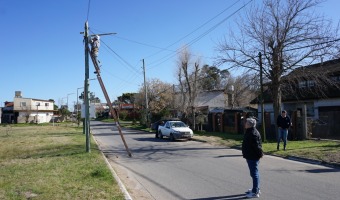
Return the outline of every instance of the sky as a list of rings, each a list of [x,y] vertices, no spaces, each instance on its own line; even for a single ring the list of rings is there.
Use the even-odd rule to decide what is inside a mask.
[[[169,84],[177,84],[175,75],[178,57],[177,51],[187,44],[194,60],[199,59],[202,64],[213,65],[218,52],[215,50],[231,28],[235,27],[234,21],[247,10],[251,8],[251,3],[261,3],[262,0],[124,0],[0,0],[0,36],[1,40],[0,57],[0,108],[5,101],[13,101],[16,91],[21,91],[24,98],[30,98],[47,100],[54,99],[56,105],[66,104],[67,100],[70,107],[77,101],[77,97],[83,90],[85,74],[85,56],[83,38],[85,22],[88,21],[90,34],[117,33],[113,35],[102,36],[98,58],[101,63],[101,76],[111,101],[115,100],[124,93],[131,93],[138,92],[144,81],[142,60],[144,59],[146,80],[158,79]],[[339,11],[340,0],[328,0],[319,6],[317,11],[337,23],[340,19]],[[90,90],[105,103],[103,93],[97,80],[90,80]],[[90,79],[95,79],[94,68],[90,59]],[[228,67],[221,65],[220,70]]]

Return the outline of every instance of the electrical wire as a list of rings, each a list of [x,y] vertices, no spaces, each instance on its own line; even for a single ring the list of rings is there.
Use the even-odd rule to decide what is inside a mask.
[[[141,72],[136,69],[129,63],[124,59],[117,53],[108,45],[102,40],[104,39],[101,39],[101,43],[103,43],[109,50],[127,66],[135,72],[135,73],[140,74]],[[93,34],[94,34],[92,30],[89,31]]]
[[[179,48],[180,49],[175,52],[181,52],[185,48],[188,46],[190,46],[197,42],[205,36],[214,30],[223,23],[241,10],[245,8],[249,3],[253,1],[254,0],[249,0],[249,1],[234,12],[209,29],[202,34],[197,37],[189,42],[186,46]],[[149,68],[153,68],[157,66],[158,65],[163,63],[171,58],[177,54],[175,53],[170,53],[164,57],[150,64],[151,65],[155,65],[152,67]],[[182,38],[176,42],[167,47],[165,48],[167,48],[175,44],[185,38],[186,36],[183,38]],[[235,5],[238,1],[231,6],[230,6],[222,12],[222,13],[231,8],[234,4]],[[198,28],[198,29],[205,25],[206,23],[205,24]],[[156,63],[157,63],[157,65],[153,64]],[[187,35],[187,36],[191,34],[191,33]],[[194,30],[192,33],[195,32]],[[217,15],[220,15],[221,13],[220,14]]]
[[[150,45],[119,37],[118,38],[124,39],[135,43],[151,47],[160,49],[160,51],[146,57],[147,58],[154,56],[163,51],[170,51],[173,53],[171,53],[160,59],[159,59],[153,63],[159,62],[158,65],[161,64],[170,59],[179,52],[183,50],[184,47],[183,47],[176,51],[170,50],[168,48],[176,44],[194,33],[203,27],[222,14],[231,8],[237,3],[241,0],[238,0],[230,6],[225,9],[215,16],[204,23],[200,26],[189,33],[175,42],[171,44],[164,48],[157,47],[152,45]],[[215,25],[213,26],[202,34],[197,37],[189,42],[189,46],[193,45],[195,43],[214,30],[223,23],[238,12],[245,7],[251,2],[254,0],[250,0],[245,4],[234,12]],[[102,43],[111,51],[128,66],[138,74],[141,72],[137,70],[133,67],[104,42]],[[88,9],[91,9],[90,8],[90,0],[89,1]],[[154,67],[148,67],[150,69]],[[88,11],[88,16],[89,14],[89,10]],[[157,65],[153,66],[156,67]]]
[[[282,51],[291,51],[298,50],[311,47],[321,45],[330,43],[334,43],[338,41],[340,41],[340,38],[339,38],[329,41],[322,42],[314,44],[304,46],[300,47],[293,48],[285,50]]]
[[[174,42],[163,49],[167,49],[172,46],[178,43],[200,29],[206,25],[219,16],[231,8],[237,3],[241,0],[239,0],[237,1],[233,4],[222,11],[218,14],[201,25],[200,26],[189,33],[187,34],[183,37]],[[161,52],[163,52],[161,51],[163,50],[159,51],[153,54],[146,57],[144,58],[148,58],[153,56]]]

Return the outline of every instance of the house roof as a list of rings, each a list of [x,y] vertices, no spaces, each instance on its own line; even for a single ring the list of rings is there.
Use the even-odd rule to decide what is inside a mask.
[[[14,106],[14,102],[5,102],[5,107],[13,107]]]
[[[287,87],[286,92],[284,91],[285,85],[282,88],[282,102],[292,101],[311,100],[327,98],[340,98],[340,82],[337,86],[333,84],[322,88],[321,93],[316,91],[321,89],[316,87],[317,86],[306,88],[308,87],[300,88],[298,87],[299,81],[306,81],[315,80],[321,75],[328,76],[340,76],[340,59],[331,60],[324,62],[318,63],[311,65],[297,68],[282,78],[284,84],[286,80],[293,80],[296,84],[292,87]],[[263,94],[264,102],[268,103],[272,102],[272,95],[270,89],[266,89]],[[251,103],[259,103],[260,95],[251,101]],[[326,80],[322,80],[327,86]]]
[[[16,97],[14,98],[21,99],[29,99],[35,101],[51,102],[53,103],[56,101],[52,100],[47,100],[32,98],[18,97]]]
[[[306,66],[297,68],[295,69],[286,76],[283,78],[288,78],[305,76],[309,74],[316,73],[324,73],[329,75],[333,75],[340,74],[340,58],[338,59],[331,60],[324,62],[318,63],[311,65]]]

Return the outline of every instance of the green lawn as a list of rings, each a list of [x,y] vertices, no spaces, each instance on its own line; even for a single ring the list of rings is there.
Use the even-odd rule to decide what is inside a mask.
[[[0,127],[0,136],[1,140],[0,151],[0,199],[87,199],[125,199],[99,151],[95,143],[91,140],[91,153],[86,153],[85,148],[85,137],[81,128],[60,126],[38,125],[20,125],[12,127]]]
[[[307,159],[311,159],[326,163],[335,164],[340,165],[340,141],[320,140],[305,140],[303,141],[288,141],[286,151],[283,151],[283,142],[280,143],[281,150],[277,151],[277,145],[276,141],[268,141],[263,143],[263,149],[266,155],[275,155],[285,157],[289,157],[293,156]],[[239,134],[218,133],[214,132],[205,132],[201,133],[197,132],[196,135],[201,136],[209,136],[216,137],[220,139],[220,144],[230,147],[235,148],[240,148],[242,143],[243,135]]]

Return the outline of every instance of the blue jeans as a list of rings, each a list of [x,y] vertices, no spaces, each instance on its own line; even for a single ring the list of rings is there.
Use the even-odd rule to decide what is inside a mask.
[[[278,133],[277,146],[279,147],[281,139],[282,139],[282,140],[284,143],[284,149],[286,146],[288,133],[288,129],[286,129],[278,128]]]
[[[258,167],[260,161],[258,160],[248,160],[248,159],[246,160],[250,171],[250,176],[251,176],[253,181],[253,185],[252,192],[254,193],[258,193],[260,188],[259,189],[260,179]]]

